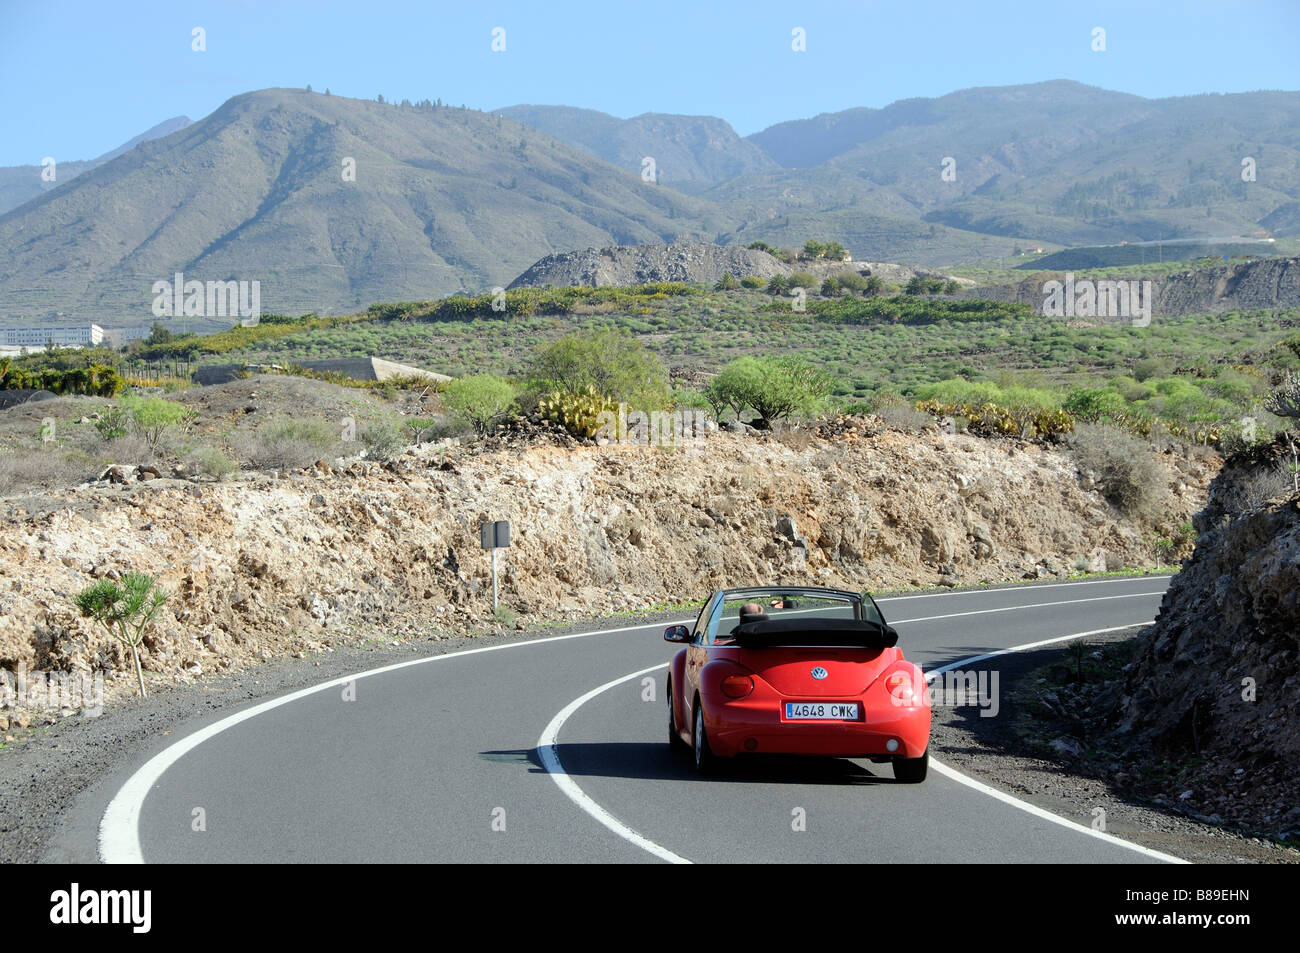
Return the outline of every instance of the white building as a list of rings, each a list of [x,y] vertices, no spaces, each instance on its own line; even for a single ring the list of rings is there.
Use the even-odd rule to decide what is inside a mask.
[[[0,328],[0,344],[10,347],[44,347],[51,342],[57,346],[72,347],[97,346],[103,342],[104,332],[102,328],[94,323],[87,326],[61,327],[56,326],[32,328]]]

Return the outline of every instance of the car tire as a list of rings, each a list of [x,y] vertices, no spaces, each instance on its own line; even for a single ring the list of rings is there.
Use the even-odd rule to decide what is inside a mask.
[[[926,750],[919,758],[898,758],[893,761],[893,771],[896,781],[903,783],[920,783],[925,780],[928,769],[928,746]]]
[[[704,722],[702,705],[697,696],[695,707],[694,726],[692,734],[694,762],[697,773],[705,775],[712,773],[715,769],[717,760],[709,745],[706,728]]]
[[[675,710],[671,679],[667,681],[668,711],[668,738],[670,750],[676,753],[684,752],[688,747],[681,737],[675,721]]]

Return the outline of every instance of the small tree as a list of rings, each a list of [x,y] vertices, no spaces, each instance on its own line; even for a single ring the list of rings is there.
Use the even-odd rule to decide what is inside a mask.
[[[509,381],[491,374],[482,374],[459,379],[448,383],[442,395],[444,408],[456,419],[471,426],[479,436],[483,436],[513,410],[517,395],[516,388]]]
[[[145,630],[150,625],[169,596],[166,592],[156,587],[154,578],[146,574],[132,572],[124,574],[119,585],[111,580],[102,580],[82,590],[75,598],[75,604],[82,616],[93,619],[112,637],[127,646],[130,650],[136,673],[141,697],[147,697],[139,654]]]
[[[123,398],[119,403],[121,407],[128,415],[130,429],[135,435],[144,439],[151,449],[156,449],[167,432],[185,423],[193,416],[193,412],[181,404],[157,397],[141,398],[132,396]]]

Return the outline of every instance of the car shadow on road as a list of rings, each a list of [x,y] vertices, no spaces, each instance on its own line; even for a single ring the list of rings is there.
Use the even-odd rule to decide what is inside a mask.
[[[820,784],[853,786],[896,783],[889,765],[847,759],[773,755],[748,755],[720,762],[717,772],[704,777],[696,772],[687,754],[670,752],[666,742],[561,743],[554,748],[565,773],[573,777],[603,777],[639,780],[666,780],[708,782],[719,781],[774,784]],[[531,773],[545,772],[537,749],[481,752],[479,756],[487,760],[528,764]]]

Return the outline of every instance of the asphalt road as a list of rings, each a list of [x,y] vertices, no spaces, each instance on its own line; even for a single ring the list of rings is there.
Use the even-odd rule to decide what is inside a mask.
[[[675,647],[663,641],[663,624],[545,639],[427,658],[265,702],[218,718],[145,761],[109,804],[100,825],[101,857],[108,861],[184,862],[735,862],[1155,862],[1161,859],[995,796],[933,759],[928,779],[918,786],[894,783],[890,767],[865,761],[770,758],[736,766],[719,777],[702,779],[666,745],[665,671]],[[1167,578],[1130,578],[909,596],[879,600],[907,656],[928,671],[998,650],[1077,633],[1147,622],[1155,617]]]

